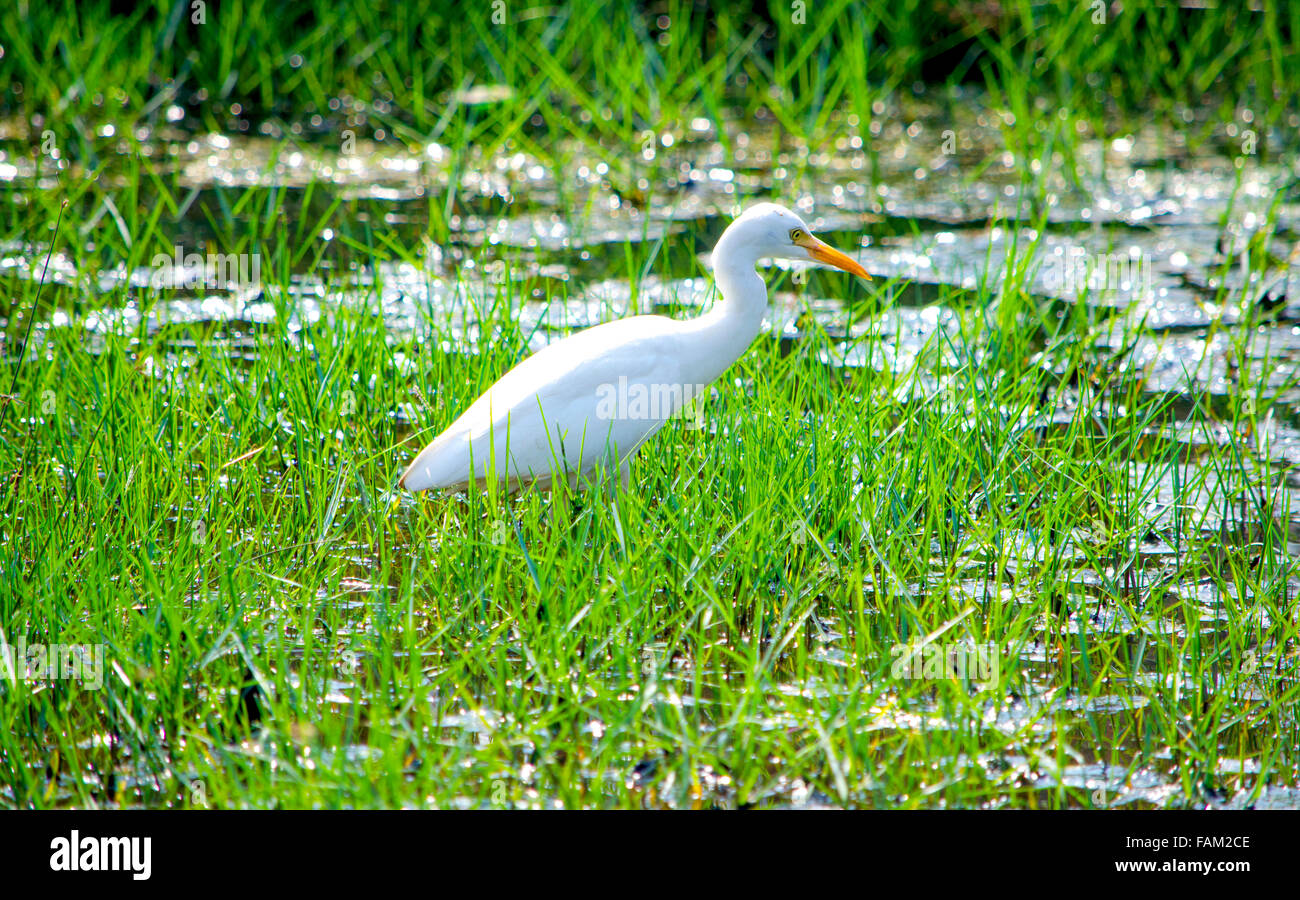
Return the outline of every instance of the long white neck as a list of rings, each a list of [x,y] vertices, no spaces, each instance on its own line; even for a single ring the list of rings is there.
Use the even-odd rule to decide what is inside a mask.
[[[724,371],[746,351],[761,329],[763,318],[767,311],[767,293],[764,279],[755,271],[758,259],[741,241],[733,240],[736,232],[730,227],[721,236],[712,255],[715,282],[720,296],[710,311],[684,324],[689,332],[698,339],[701,351],[697,376],[700,383],[709,383]]]

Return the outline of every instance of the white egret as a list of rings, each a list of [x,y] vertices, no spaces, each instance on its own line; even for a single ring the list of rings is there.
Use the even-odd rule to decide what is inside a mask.
[[[659,315],[642,315],[601,324],[544,347],[512,368],[416,456],[400,479],[400,485],[412,491],[459,488],[494,478],[513,489],[530,482],[544,487],[561,471],[574,483],[603,465],[618,464],[626,486],[631,457],[667,420],[736,361],[758,335],[767,306],[766,284],[755,270],[760,259],[773,258],[820,262],[869,279],[869,273],[850,257],[819,240],[796,214],[774,203],[758,203],[734,220],[719,238],[712,256],[715,281],[721,298],[708,313],[683,322]]]

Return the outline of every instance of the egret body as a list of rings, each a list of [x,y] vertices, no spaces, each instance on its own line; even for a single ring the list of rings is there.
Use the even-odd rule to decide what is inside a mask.
[[[746,210],[721,234],[712,256],[715,281],[721,298],[709,312],[684,322],[657,315],[636,316],[592,327],[547,346],[512,368],[418,454],[402,476],[399,484],[412,491],[461,488],[471,481],[495,479],[514,488],[529,482],[546,486],[558,472],[575,481],[604,464],[620,465],[626,483],[631,456],[700,389],[710,384],[744,353],[760,330],[767,307],[766,285],[755,269],[760,259],[773,258],[821,262],[869,279],[867,271],[854,260],[816,238],[796,214],[774,203],[760,203]]]

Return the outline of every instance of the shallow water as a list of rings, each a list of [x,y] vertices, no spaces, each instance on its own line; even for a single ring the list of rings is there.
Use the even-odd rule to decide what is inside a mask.
[[[1007,119],[970,93],[945,99],[911,98],[906,108],[882,109],[872,157],[850,138],[827,150],[810,148],[753,123],[689,123],[633,171],[614,173],[589,146],[561,146],[557,168],[516,150],[461,159],[449,147],[365,143],[344,154],[323,130],[236,136],[196,134],[171,126],[137,136],[147,156],[185,188],[185,213],[174,224],[176,244],[196,248],[216,237],[199,209],[218,204],[220,190],[280,186],[291,218],[319,213],[335,199],[347,200],[340,226],[391,229],[407,246],[429,231],[431,197],[445,212],[445,240],[427,244],[423,265],[385,261],[323,273],[300,264],[290,289],[292,304],[276,306],[256,282],[223,288],[162,290],[157,304],[135,300],[156,269],[79,271],[64,253],[54,252],[48,278],[78,287],[92,311],[48,310],[36,329],[81,331],[92,353],[103,335],[196,322],[222,326],[232,353],[256,353],[256,334],[288,308],[290,335],[357,303],[377,309],[395,334],[415,332],[428,316],[452,324],[450,352],[471,352],[480,336],[472,302],[508,277],[531,299],[519,314],[534,349],[575,329],[638,311],[690,312],[711,301],[712,285],[698,270],[742,195],[778,190],[796,198],[815,229],[832,236],[883,281],[884,308],[863,312],[857,302],[826,298],[831,282],[785,278],[775,292],[766,331],[791,345],[803,340],[806,314],[842,341],[820,355],[830,367],[918,373],[932,384],[982,349],[962,340],[952,292],[1015,283],[1064,312],[1084,304],[1099,322],[1099,363],[1131,368],[1145,394],[1172,398],[1172,417],[1150,429],[1149,453],[1178,453],[1180,485],[1170,483],[1170,470],[1133,459],[1131,482],[1153,524],[1196,511],[1199,532],[1247,542],[1259,528],[1288,528],[1293,547],[1300,543],[1300,256],[1291,256],[1300,234],[1296,133],[1265,136],[1280,152],[1267,160],[1241,157],[1228,140],[1189,147],[1185,122],[1107,140],[1083,136],[1076,154],[1025,163],[1004,150]],[[1066,785],[1094,793],[1097,805],[1164,806],[1183,798],[1175,759],[1160,756],[1133,772],[1096,758],[1107,745],[1095,735],[1122,733],[1141,695],[1078,699],[1050,686],[1051,649],[1041,644],[1016,650],[1034,691],[989,714],[977,726],[1016,734],[1064,717],[1077,723],[1072,760],[1008,757],[935,761],[944,770],[1026,795]],[[1201,461],[1206,449],[1238,438],[1192,415],[1200,397],[1230,398],[1244,368],[1277,404],[1264,432],[1253,436],[1257,469],[1273,484],[1282,521],[1264,522]],[[1122,595],[1128,577],[1149,585],[1166,579],[1178,550],[1155,540],[1143,547],[1132,573],[1096,570],[1081,551],[1072,588],[1082,595]],[[1103,632],[1131,637],[1188,630],[1151,610],[1067,616],[1064,633]],[[962,729],[941,708],[900,710],[884,696],[861,725],[865,731]],[[1204,635],[1223,627],[1224,608],[1250,601],[1182,577],[1167,589],[1199,605]],[[442,729],[476,738],[504,726],[499,713],[447,704]],[[45,247],[20,243],[0,247],[0,277],[39,278]],[[24,157],[5,156],[0,174],[14,197],[55,186]],[[775,771],[759,802],[807,807],[831,802]],[[625,245],[662,246],[651,273],[634,287],[624,275]],[[373,627],[365,599],[389,589],[357,577],[347,587],[358,629]],[[702,772],[703,802],[730,806],[735,794],[724,775]],[[1072,398],[1064,395],[1030,424],[1046,433],[1073,418]],[[669,706],[693,703],[690,672],[654,687]],[[1074,552],[1021,534],[1017,566],[1031,568],[1043,553]],[[366,703],[345,673],[328,681],[327,703]],[[630,758],[623,773],[588,773],[638,784],[655,771],[656,761]],[[1255,806],[1300,807],[1295,788],[1268,788]],[[836,618],[825,615],[820,660],[836,663]],[[1258,266],[1249,257],[1252,236],[1266,229],[1272,261]],[[979,599],[987,582],[974,578],[940,587]],[[763,728],[798,726],[774,701]],[[1138,649],[1139,679],[1165,678]],[[826,691],[828,686],[786,681],[781,692]],[[1248,772],[1252,760],[1223,758],[1219,766]],[[1244,798],[1208,798],[1211,805],[1244,805]],[[1136,759],[1137,738],[1118,741]],[[127,177],[110,164],[102,179]],[[1007,589],[1009,603],[1034,602]]]

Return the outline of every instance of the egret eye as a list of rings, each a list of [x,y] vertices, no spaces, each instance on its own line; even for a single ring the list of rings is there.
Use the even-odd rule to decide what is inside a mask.
[[[792,243],[797,243],[806,236],[802,229],[795,228],[790,231],[789,236]]]

